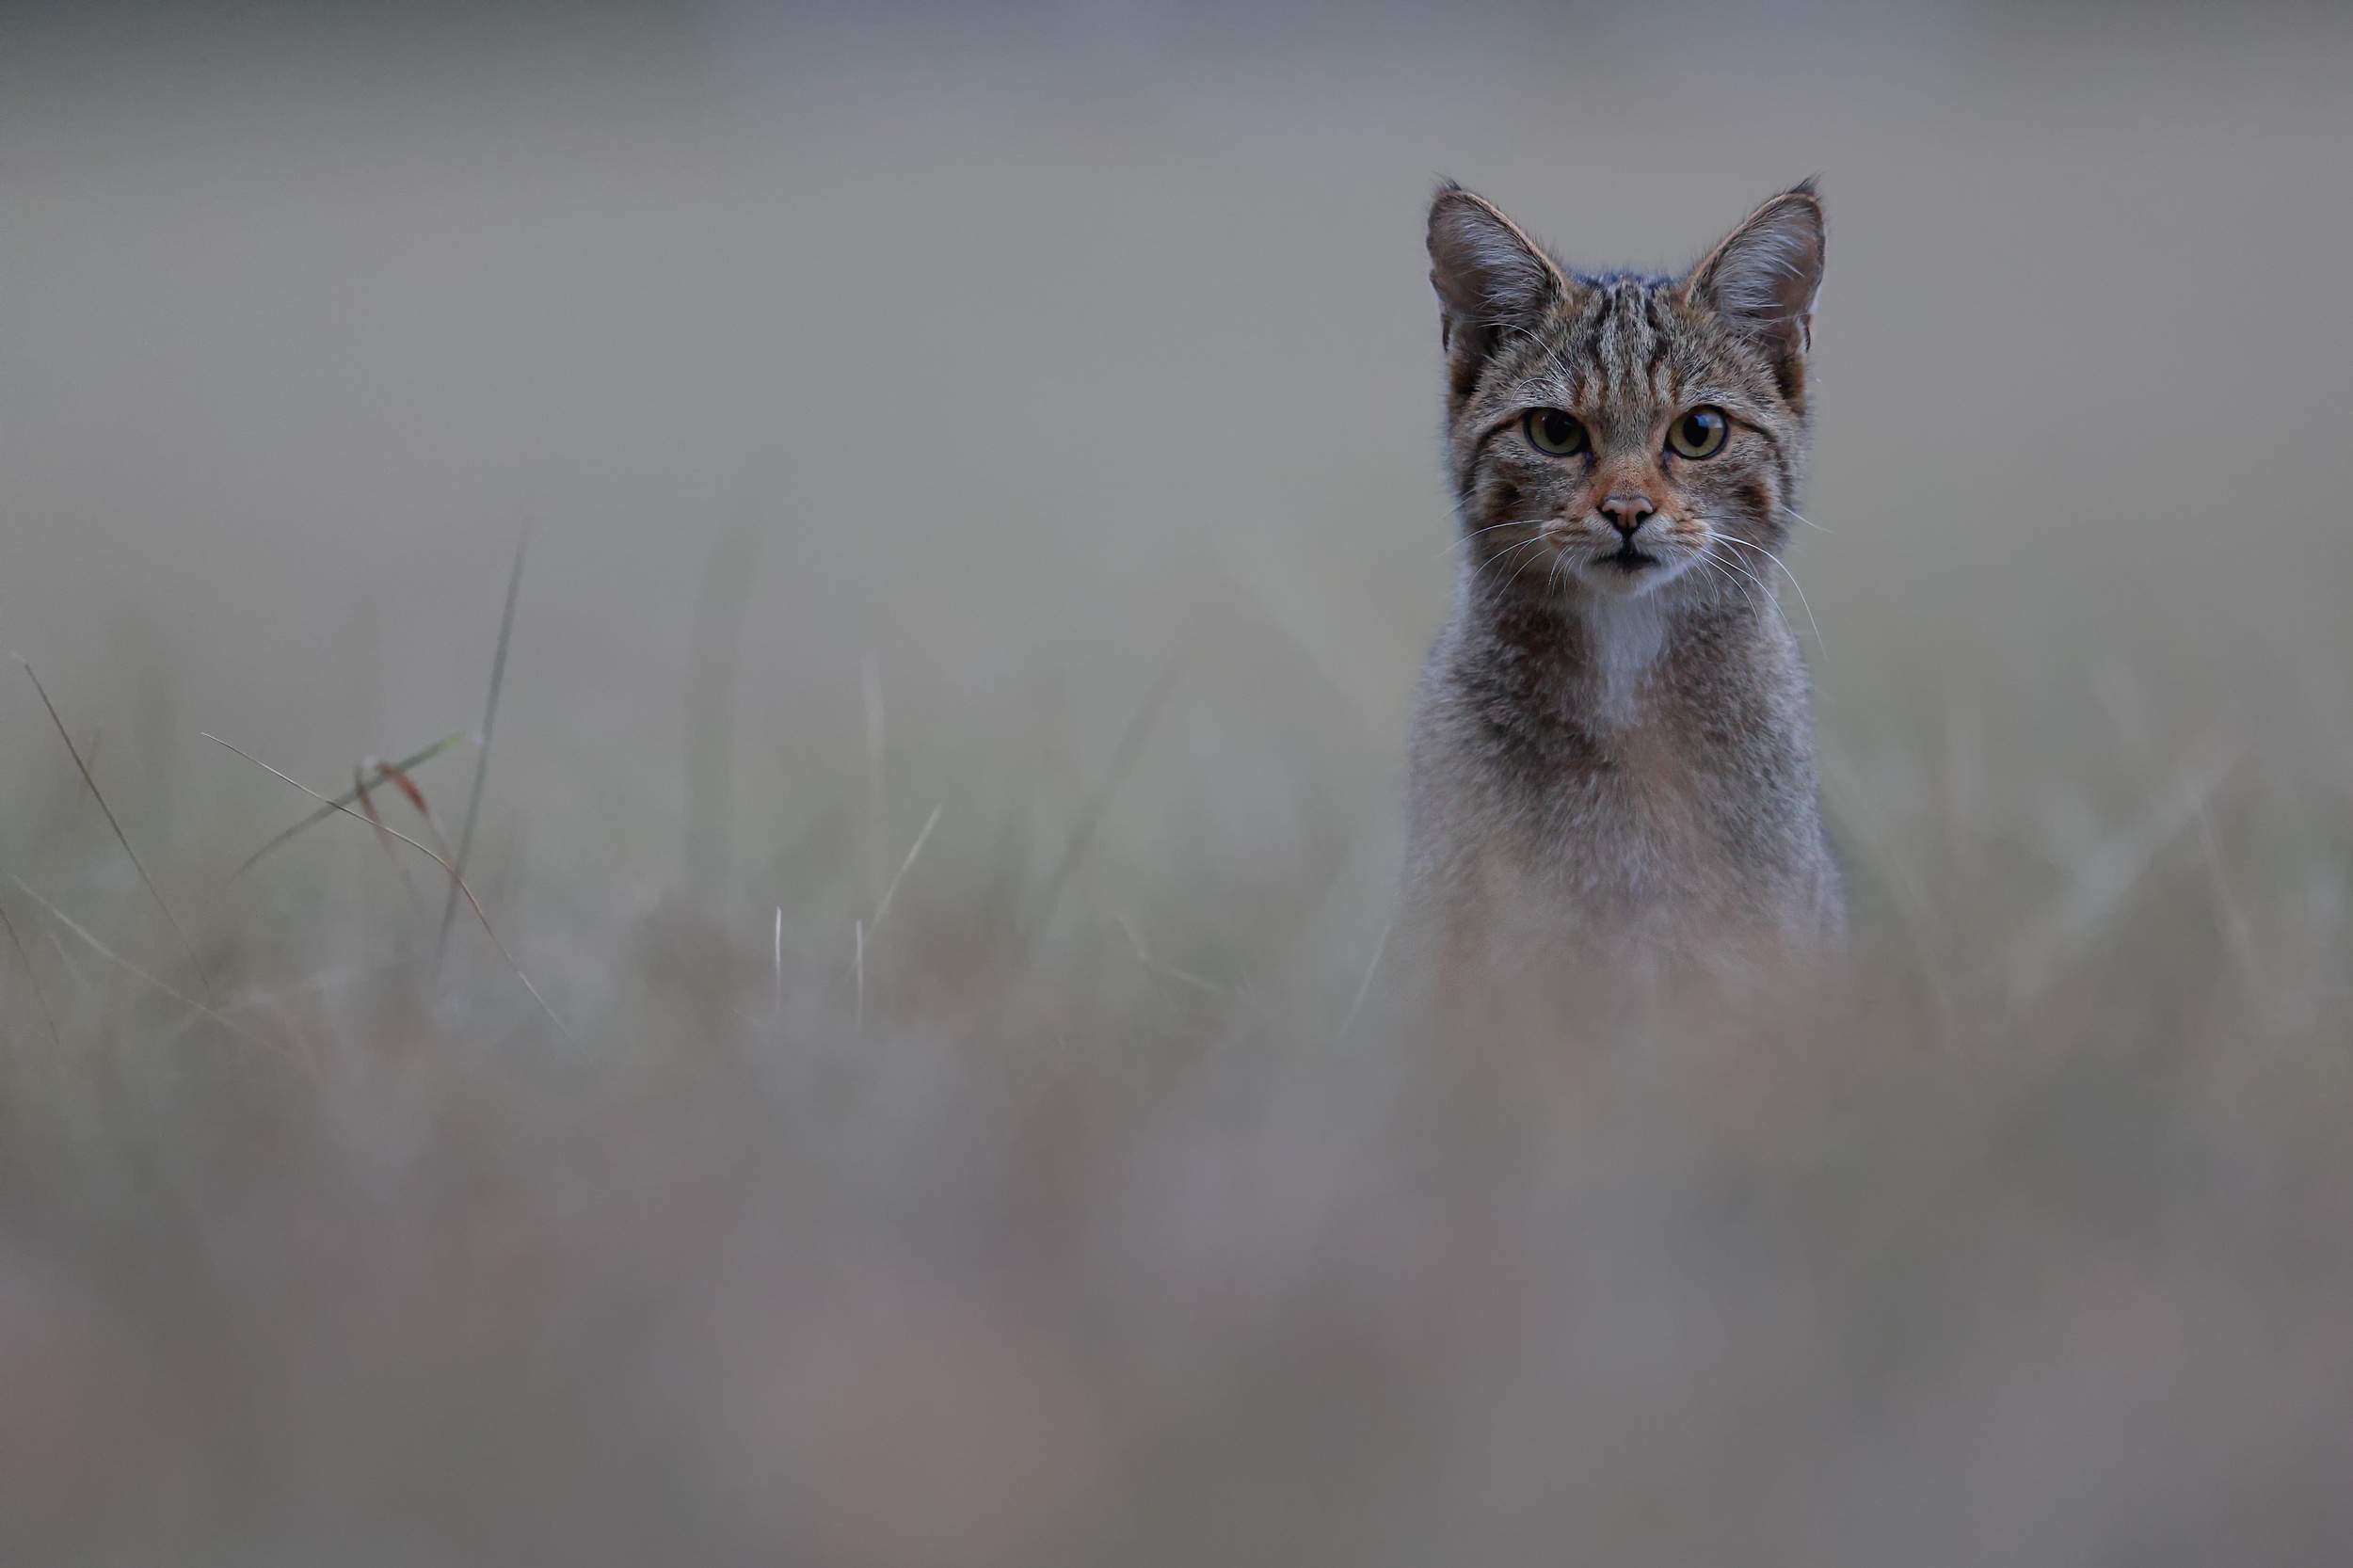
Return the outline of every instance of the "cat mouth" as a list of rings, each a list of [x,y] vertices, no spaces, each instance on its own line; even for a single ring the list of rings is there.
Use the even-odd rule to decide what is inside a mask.
[[[1600,561],[1630,575],[1642,569],[1657,565],[1657,558],[1637,549],[1629,541],[1609,555],[1600,557]]]

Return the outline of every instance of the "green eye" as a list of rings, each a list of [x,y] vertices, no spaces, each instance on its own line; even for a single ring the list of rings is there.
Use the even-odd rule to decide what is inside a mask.
[[[1586,430],[1576,418],[1558,408],[1541,408],[1529,411],[1525,420],[1525,430],[1529,440],[1540,451],[1551,456],[1567,456],[1584,450],[1589,442]]]
[[[1695,459],[1711,456],[1721,448],[1728,437],[1731,423],[1722,410],[1711,406],[1700,406],[1680,416],[1670,428],[1668,439],[1671,448],[1683,457]]]

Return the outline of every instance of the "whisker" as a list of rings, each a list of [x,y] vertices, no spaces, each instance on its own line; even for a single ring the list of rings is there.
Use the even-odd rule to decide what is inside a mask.
[[[1769,601],[1771,598],[1770,590],[1762,581],[1757,579],[1744,568],[1740,567],[1737,562],[1723,557],[1713,557],[1713,564],[1737,573],[1738,577],[1765,591]],[[1754,599],[1749,596],[1747,588],[1743,586],[1739,589],[1753,608],[1755,604]],[[1736,582],[1736,587],[1740,585]]]
[[[1777,555],[1762,547],[1728,535],[1720,535],[1727,543],[1756,551],[1773,563],[1791,583],[1807,615],[1818,648],[1826,654],[1826,648],[1816,618],[1801,585],[1796,576]]]
[[[1499,586],[1506,589],[1515,583],[1526,566],[1528,557],[1522,557],[1508,573],[1502,573]],[[1492,564],[1500,568],[1510,561],[1511,555],[1516,553],[1521,547],[1514,547],[1514,551],[1498,557]]]
[[[1444,549],[1449,552],[1465,545],[1483,535],[1503,529],[1516,527],[1542,528],[1545,519],[1529,520],[1507,520],[1462,534],[1449,540]]]
[[[1529,550],[1537,542],[1532,539],[1514,545],[1501,554],[1494,558],[1489,564],[1500,567],[1516,556],[1520,557],[1499,585],[1507,589],[1515,583],[1533,554],[1521,555],[1522,552]]]
[[[1462,536],[1465,541],[1487,533],[1509,527],[1520,527],[1538,528],[1542,526],[1545,520],[1539,519],[1508,520],[1477,529]]]
[[[1833,532],[1822,525],[1814,522],[1792,508],[1776,504],[1776,508],[1805,526],[1829,534]]]
[[[1512,576],[1504,585],[1508,588],[1515,584],[1520,575],[1524,573],[1526,567],[1538,557],[1532,551],[1514,569]],[[1541,545],[1545,542],[1541,535],[1528,542],[1532,545]],[[1560,558],[1557,552],[1555,557],[1556,563]]]
[[[1756,606],[1756,600],[1741,578],[1755,581],[1744,571],[1736,577],[1727,568],[1727,563],[1710,552],[1704,552],[1697,558],[1699,564],[1719,575],[1740,594],[1746,603],[1753,609]]]
[[[1479,564],[1473,574],[1473,581],[1490,566],[1499,566],[1520,552],[1543,543],[1542,536],[1537,536],[1512,545],[1498,554]],[[1527,559],[1523,559],[1502,584],[1508,588],[1517,578],[1528,563]]]

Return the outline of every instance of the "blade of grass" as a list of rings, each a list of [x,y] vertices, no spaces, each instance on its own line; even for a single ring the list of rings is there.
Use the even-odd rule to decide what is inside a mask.
[[[305,829],[334,815],[337,807],[351,805],[358,797],[355,793],[345,793],[317,809],[273,838],[246,858],[222,884],[223,890],[264,856]],[[437,758],[467,740],[467,733],[459,730],[395,763],[378,763],[375,770],[378,781],[385,777],[400,780],[410,770]]]
[[[2249,1003],[2260,1017],[2268,1011],[2268,996],[2261,982],[2261,971],[2251,923],[2234,893],[2225,871],[2220,845],[2207,796],[2197,798],[2195,817],[2201,852],[2217,905],[2236,977]]]
[[[878,665],[872,652],[860,655],[860,682],[866,738],[870,888],[881,880],[888,859],[888,825],[885,803],[884,764],[886,735],[884,702]]]
[[[358,800],[368,820],[377,830],[379,843],[385,853],[387,863],[400,881],[412,907],[421,918],[424,913],[424,906],[406,865],[396,856],[389,832],[373,802],[365,776],[367,769],[365,761],[354,767],[354,787]]]
[[[357,803],[370,823],[376,827],[380,836],[383,830],[381,820],[373,804],[364,776],[364,764],[355,766],[353,774],[354,783],[353,791]]]
[[[193,942],[132,847],[121,825],[105,800],[79,749],[75,745],[59,712],[28,661],[18,660],[34,685],[86,784],[145,886],[170,923],[207,998],[213,996],[210,980],[197,955]]]
[[[2202,737],[2181,766],[2171,786],[2155,792],[2133,820],[2100,842],[2076,867],[2065,894],[2012,944],[2008,957],[2007,996],[2012,1010],[2023,1011],[2035,1003],[2120,916],[2158,858],[2185,831],[2195,826],[2200,813],[2247,756],[2247,745],[2219,728]]]
[[[41,988],[28,953],[4,906],[0,906],[0,929],[4,929],[25,974],[27,982],[43,1014],[53,1044],[61,1047],[61,1037],[56,1016]]]
[[[243,1037],[272,1049],[283,1049],[278,1043],[269,1041],[206,1004],[177,990],[151,973],[111,950],[98,937],[13,873],[9,878],[21,891],[40,904],[47,913],[99,953],[165,995]]]
[[[1136,760],[1163,707],[1198,644],[1197,636],[1181,647],[1159,674],[1117,744],[1111,763],[1083,806],[1062,856],[1037,901],[1035,909],[1017,933],[1014,955],[1016,967],[1025,964],[1091,843],[1110,802]]]
[[[733,861],[734,785],[743,630],[771,514],[756,491],[748,494],[736,520],[721,532],[707,555],[691,627],[681,758],[685,790],[681,873],[691,896],[709,900],[722,892]]]
[[[442,869],[477,917],[489,939],[561,1036],[569,1041],[572,1037],[561,1019],[528,977],[499,936],[484,910],[453,864],[418,840],[387,825],[379,824],[382,830],[422,853]],[[328,802],[325,796],[221,738],[204,732],[201,738],[213,741],[312,797],[332,806],[334,809],[362,822],[368,820],[347,807]]]
[[[483,721],[478,739],[477,765],[454,861],[441,861],[451,874],[451,887],[445,901],[435,950],[437,967],[445,949],[448,935],[455,914],[458,892],[463,889],[462,872],[469,858],[487,780],[493,728],[502,688],[529,537],[528,527],[518,542],[504,601]]]
[[[1942,1038],[1948,1043],[1956,1037],[1960,1016],[1955,984],[1946,977],[1932,938],[1935,928],[1934,904],[1892,834],[1884,831],[1878,813],[1869,807],[1869,792],[1850,781],[1850,772],[1838,746],[1824,744],[1820,752],[1821,808],[1833,836],[1852,846],[1864,873],[1875,877],[1886,892],[1897,927],[1912,952],[1916,969],[1936,1009]]]
[[[879,930],[899,886],[912,867],[925,843],[939,821],[944,807],[936,806],[896,872],[886,887],[871,918],[856,921],[854,930],[855,946],[854,960],[856,993],[856,1022],[858,1032],[862,1033],[865,1004],[866,949]],[[778,914],[778,951],[780,977],[781,910]]]
[[[887,886],[867,926],[869,936],[879,930],[899,887],[910,870],[940,819],[944,808],[936,805],[915,840],[901,865]]]
[[[1163,976],[1220,999],[1230,999],[1234,993],[1227,987],[1198,974],[1163,962],[1154,956],[1141,933],[1127,915],[1119,915],[1116,922],[1128,939],[1140,963],[1152,974]]]
[[[375,767],[379,776],[390,778],[408,801],[434,840],[438,851],[448,854],[445,838],[421,789],[400,764],[375,762]]]
[[[1353,1026],[1370,993],[1394,926],[1394,920],[1384,924],[1340,1027],[1340,1033],[1344,1038]]]
[[[67,972],[72,979],[80,996],[85,1001],[94,1003],[98,996],[98,991],[59,939],[56,928],[56,921],[53,918],[45,926],[44,935]]]

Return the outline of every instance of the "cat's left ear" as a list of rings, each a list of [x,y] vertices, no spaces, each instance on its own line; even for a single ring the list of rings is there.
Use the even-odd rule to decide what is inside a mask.
[[[1737,330],[1760,343],[1769,353],[1787,391],[1810,346],[1811,318],[1822,275],[1825,241],[1824,211],[1811,178],[1764,203],[1723,240],[1695,267],[1686,284],[1687,298],[1712,311]]]

